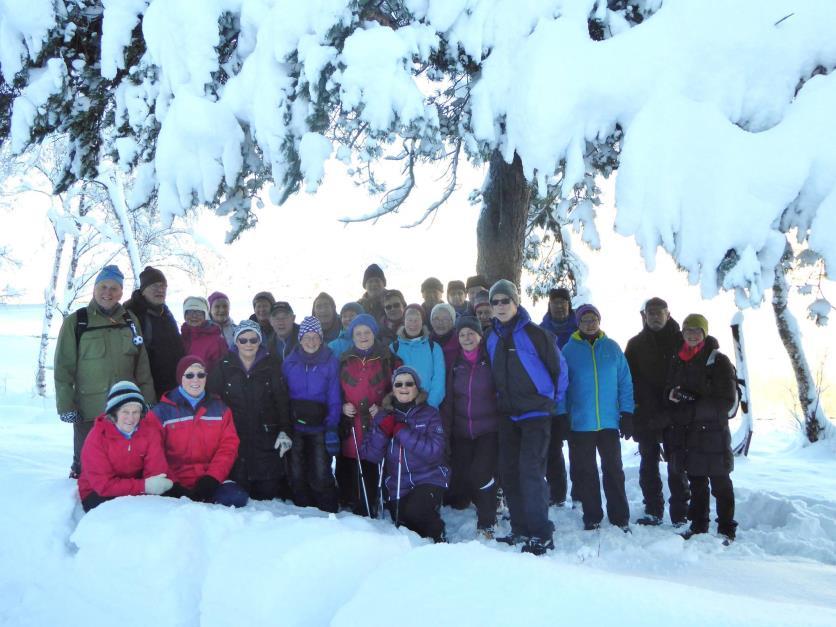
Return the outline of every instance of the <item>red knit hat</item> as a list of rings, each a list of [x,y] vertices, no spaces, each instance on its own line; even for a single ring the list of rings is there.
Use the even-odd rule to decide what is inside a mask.
[[[194,355],[186,355],[178,361],[176,368],[176,379],[179,384],[182,380],[185,371],[190,367],[195,364],[202,366],[204,370],[208,370],[205,362],[201,357]]]

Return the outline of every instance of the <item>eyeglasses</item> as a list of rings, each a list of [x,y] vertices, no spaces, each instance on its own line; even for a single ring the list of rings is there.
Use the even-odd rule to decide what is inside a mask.
[[[196,373],[192,372],[184,373],[183,377],[190,380],[195,378],[196,377],[199,379],[204,379],[207,375],[205,371]]]
[[[413,388],[416,384],[412,381],[408,381],[410,382],[395,382],[393,385],[394,388],[401,388],[405,387],[408,388]]]
[[[491,306],[507,305],[511,303],[511,299],[509,298],[498,298],[490,301]]]
[[[259,343],[260,343],[260,339],[258,337],[252,338],[240,338],[240,336],[237,340],[238,344],[244,345],[248,343],[251,344],[255,345]]]
[[[400,303],[393,303],[384,306],[384,309],[388,311],[393,310],[400,309],[404,306]]]

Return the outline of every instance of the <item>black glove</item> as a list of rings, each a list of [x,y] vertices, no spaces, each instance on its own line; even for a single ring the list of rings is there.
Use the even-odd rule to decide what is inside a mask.
[[[555,417],[554,424],[556,431],[553,436],[563,441],[568,440],[571,431],[569,415],[567,414],[560,414]]]
[[[633,418],[633,414],[628,412],[621,412],[619,431],[621,437],[626,440],[632,438],[634,431]]]
[[[675,402],[694,402],[697,398],[696,394],[677,386],[671,390],[671,399]]]
[[[215,492],[221,483],[212,476],[204,475],[197,479],[193,491],[193,496],[194,500],[202,502],[209,502],[213,500]]]
[[[179,498],[185,496],[191,498],[193,497],[192,493],[181,485],[175,482],[171,488],[162,495],[164,496],[174,498]]]

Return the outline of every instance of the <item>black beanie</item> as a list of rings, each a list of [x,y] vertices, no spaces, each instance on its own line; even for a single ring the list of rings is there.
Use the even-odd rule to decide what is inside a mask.
[[[481,336],[482,336],[484,332],[480,322],[476,317],[468,315],[464,315],[457,318],[455,325],[457,335],[462,329],[467,328],[471,329]]]
[[[141,292],[152,284],[160,282],[168,284],[164,275],[160,270],[147,265],[139,275],[140,279],[139,291]]]
[[[386,284],[386,278],[382,269],[376,264],[370,264],[366,269],[364,273],[362,286],[365,288],[367,281],[371,278],[379,278],[383,281],[384,287]]]

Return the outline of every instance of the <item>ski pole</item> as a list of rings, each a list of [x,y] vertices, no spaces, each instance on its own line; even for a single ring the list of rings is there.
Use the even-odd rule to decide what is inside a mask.
[[[396,527],[399,526],[399,507],[401,487],[401,479],[402,457],[402,448],[399,444],[398,470],[397,474],[396,505],[395,506],[396,513],[395,518],[395,523]]]
[[[379,478],[378,479],[378,517],[382,519],[384,516],[383,509],[384,511],[383,490],[383,473],[384,463],[382,460],[378,465]]]
[[[371,517],[371,515],[368,498],[360,456],[358,443],[355,428],[352,424],[352,435],[355,448],[357,464],[360,484],[368,517]]]

